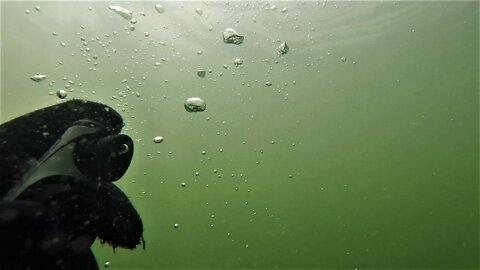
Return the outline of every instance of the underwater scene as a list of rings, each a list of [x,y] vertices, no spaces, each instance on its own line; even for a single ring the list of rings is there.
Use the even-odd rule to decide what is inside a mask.
[[[479,1],[222,1],[1,1],[1,20],[0,231],[0,269],[415,269],[479,269]]]

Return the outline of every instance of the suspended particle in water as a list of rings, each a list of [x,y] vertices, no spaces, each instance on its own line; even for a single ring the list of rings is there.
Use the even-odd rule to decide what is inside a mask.
[[[342,57],[340,58],[341,62],[346,62],[346,58],[344,57]]]
[[[272,83],[268,81],[264,83],[266,84],[264,85],[268,86],[272,86]]]
[[[213,26],[210,26],[209,29],[209,31],[212,31],[214,29]]]
[[[57,89],[56,95],[57,93],[57,97],[59,97],[61,99],[65,99],[67,96],[67,92],[64,90],[63,89],[59,89],[58,91]]]
[[[161,136],[157,136],[153,138],[153,142],[156,143],[160,143],[164,141],[164,138]]]
[[[66,47],[66,43],[62,42],[60,45],[63,47]]]
[[[47,75],[38,74],[38,73],[32,76],[31,77],[30,79],[35,82],[39,82],[44,80],[47,76]]]
[[[88,8],[89,12],[90,11],[93,9],[90,5]]]
[[[289,47],[286,42],[284,42],[280,44],[278,48],[278,55],[280,56],[285,54],[288,53],[289,49]]]
[[[133,24],[129,26],[129,30],[132,31],[136,30],[135,29],[135,24],[134,26]]]
[[[150,35],[149,32],[145,32],[144,35],[146,37],[148,37]]]
[[[197,75],[202,78],[204,78],[206,74],[206,71],[204,70],[197,70]]]
[[[136,24],[137,22],[137,20],[135,19],[131,19],[130,22],[132,24]]]
[[[293,175],[290,175],[287,177],[292,178],[293,178]]]
[[[186,187],[186,183],[184,182],[182,182],[181,185],[182,187]]]
[[[204,100],[198,97],[191,97],[186,100],[184,104],[184,107],[187,112],[201,112],[206,110],[206,104]]]
[[[195,176],[199,176],[199,172],[197,172],[196,171]]]
[[[237,66],[239,66],[243,64],[243,60],[239,58],[236,58],[234,61],[234,65]]]
[[[198,50],[197,53],[197,55],[202,55],[204,53],[200,50]]]
[[[36,11],[40,11],[41,10],[40,6],[36,6],[35,9]]]
[[[161,14],[162,12],[163,14],[165,10],[164,9],[163,5],[159,4],[156,4],[155,7],[156,11]]]
[[[177,223],[176,223],[172,226],[175,228],[179,228],[179,224]]]
[[[196,8],[195,12],[200,16],[204,15],[203,14],[203,10],[199,8]]]
[[[30,14],[31,11],[27,9],[26,11],[25,9],[25,14]]]
[[[244,36],[238,34],[235,30],[231,28],[227,28],[223,33],[224,44],[225,43],[230,44],[234,44],[238,45],[243,43],[244,40]]]
[[[107,268],[110,266],[110,261],[109,263],[108,261],[104,263],[104,267]]]
[[[284,13],[289,10],[287,9],[286,7],[282,9],[281,12]]]
[[[131,20],[133,12],[127,9],[114,4],[110,5],[109,4],[109,9],[112,10],[119,15],[128,20]]]
[[[206,155],[206,151],[202,151],[201,153],[202,155]]]

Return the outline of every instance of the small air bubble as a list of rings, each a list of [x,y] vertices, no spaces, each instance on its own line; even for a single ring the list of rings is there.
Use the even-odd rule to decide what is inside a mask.
[[[58,98],[59,97],[61,99],[65,99],[67,96],[67,92],[65,90],[61,89],[59,89],[56,93]]]

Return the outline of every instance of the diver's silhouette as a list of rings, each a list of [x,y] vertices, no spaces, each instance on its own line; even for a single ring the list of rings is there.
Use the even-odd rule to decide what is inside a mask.
[[[78,100],[73,100],[35,111],[0,125],[0,269],[98,269],[98,265],[90,248],[96,238],[113,246],[134,249],[139,243],[145,245],[143,238],[143,225],[139,215],[125,194],[111,182],[121,178],[129,166],[133,153],[133,141],[127,135],[119,134],[124,124],[120,115],[113,109],[100,103]]]

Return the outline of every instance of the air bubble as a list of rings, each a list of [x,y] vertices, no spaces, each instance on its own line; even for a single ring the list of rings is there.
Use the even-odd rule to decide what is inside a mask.
[[[31,78],[30,78],[32,81],[39,82],[44,80],[47,76],[47,75],[38,74],[38,73],[35,75],[31,76]]]
[[[204,78],[206,74],[206,71],[204,70],[197,70],[197,75],[202,78]]]
[[[280,44],[278,48],[278,55],[280,56],[285,54],[289,52],[289,47],[286,42],[284,42]]]
[[[156,11],[161,14],[161,13],[165,13],[163,12],[165,11],[163,6],[160,4],[156,4],[155,7]]]
[[[164,141],[164,138],[161,136],[157,136],[153,138],[153,142],[156,143],[160,143]]]
[[[191,97],[186,100],[184,104],[184,107],[187,112],[201,112],[206,110],[206,104],[204,100],[198,97]]]
[[[234,65],[237,66],[239,66],[243,64],[243,60],[239,58],[236,58],[234,61]]]
[[[113,4],[109,6],[109,9],[112,10],[119,15],[128,20],[131,20],[133,12],[125,8]]]
[[[231,44],[235,44],[237,45],[242,44],[244,40],[244,36],[238,34],[235,30],[231,28],[226,28],[223,34],[224,43]]]

